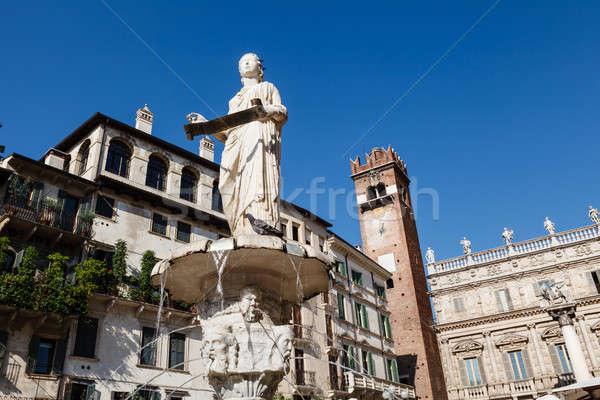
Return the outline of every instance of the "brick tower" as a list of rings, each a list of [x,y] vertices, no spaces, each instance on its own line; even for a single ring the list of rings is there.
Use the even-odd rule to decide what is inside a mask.
[[[410,375],[414,374],[414,383],[417,396],[421,399],[447,399],[447,395],[436,335],[433,329],[433,319],[428,295],[424,268],[409,190],[409,180],[405,164],[390,146],[387,150],[375,147],[366,157],[366,163],[362,165],[359,156],[355,161],[351,161],[352,178],[355,183],[363,248],[365,254],[393,273],[392,282],[388,282],[386,293],[390,303],[392,330],[396,353],[402,355],[401,359],[413,360]]]

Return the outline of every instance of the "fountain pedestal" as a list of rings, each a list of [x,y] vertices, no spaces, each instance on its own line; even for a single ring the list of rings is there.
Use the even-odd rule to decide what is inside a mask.
[[[262,400],[271,399],[278,385],[288,371],[293,339],[291,320],[291,305],[329,289],[329,270],[333,264],[333,258],[310,247],[288,242],[280,238],[269,236],[249,235],[215,241],[205,240],[195,242],[177,249],[168,261],[157,265],[152,272],[152,283],[167,290],[172,299],[196,304],[198,318],[203,331],[203,359],[207,367],[206,372],[208,382],[214,388],[214,400]]]

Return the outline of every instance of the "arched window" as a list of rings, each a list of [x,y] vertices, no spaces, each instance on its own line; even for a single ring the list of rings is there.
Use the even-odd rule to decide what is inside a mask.
[[[191,202],[195,202],[195,197],[197,186],[197,176],[192,170],[188,168],[184,168],[181,175],[180,194],[180,198],[187,200]]]
[[[86,171],[89,155],[90,146],[90,142],[91,141],[87,140],[81,145],[77,159],[78,162],[77,167],[78,169],[77,174],[81,176]]]
[[[394,285],[393,280],[394,279],[390,278],[386,280],[386,288],[389,289],[394,288]]]
[[[166,163],[159,157],[155,155],[150,155],[147,168],[146,185],[162,191],[164,191],[165,187],[167,172],[168,169]]]
[[[386,188],[384,184],[383,183],[379,183],[377,186],[377,192],[379,197],[382,197],[386,195]]]
[[[128,175],[130,158],[131,158],[131,152],[128,146],[122,142],[117,140],[112,140],[109,146],[107,157],[106,165],[105,170],[119,175],[123,177],[127,177]]]
[[[371,200],[377,197],[376,188],[373,186],[369,186],[367,189],[367,200]]]
[[[219,189],[219,184],[218,180],[213,181],[212,196],[212,200],[211,209],[216,211],[223,212],[223,208],[221,195]]]

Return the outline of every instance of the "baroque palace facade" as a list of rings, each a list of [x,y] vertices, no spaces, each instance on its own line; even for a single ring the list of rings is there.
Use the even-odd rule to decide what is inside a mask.
[[[533,399],[574,382],[573,369],[558,322],[553,320],[541,306],[543,286],[562,285],[562,290],[577,306],[575,317],[575,328],[584,351],[587,366],[594,376],[600,376],[600,239],[599,225],[593,225],[554,234],[554,225],[547,219],[545,225],[550,235],[512,244],[513,232],[505,228],[503,235],[507,246],[472,253],[469,240],[463,238],[464,256],[435,262],[433,252],[429,250],[427,267],[431,298],[437,319],[436,327],[449,399]]]
[[[117,239],[127,241],[127,274],[138,277],[143,251],[153,250],[157,258],[165,258],[177,247],[200,238],[218,239],[229,235],[218,192],[219,165],[214,162],[214,143],[207,139],[201,140],[199,154],[192,153],[152,135],[153,113],[146,107],[138,110],[135,128],[98,112],[38,160],[13,153],[0,163],[0,237],[9,237],[8,258],[1,272],[18,271],[26,245],[34,245],[43,257],[57,251],[69,257],[69,271],[88,257],[105,260],[110,266]],[[200,357],[203,351],[202,335],[192,312],[174,308],[168,300],[157,326],[158,306],[119,295],[98,293],[89,298],[89,313],[84,317],[68,317],[0,305],[0,398],[96,400],[123,400],[136,393],[143,399],[209,399],[213,396],[205,379],[207,367]],[[330,231],[331,224],[293,203],[282,202],[282,227],[289,240],[330,252],[338,259],[329,291],[296,307],[289,319],[295,323],[293,358],[290,371],[279,390],[288,399],[380,399],[384,390],[392,390],[401,398],[415,398],[415,390],[406,383],[411,380],[398,366],[399,354],[394,348],[394,337],[390,327],[390,307],[386,293],[393,274]],[[28,190],[18,202],[11,195],[10,183],[28,181]],[[48,265],[46,261],[37,267],[41,272]]]

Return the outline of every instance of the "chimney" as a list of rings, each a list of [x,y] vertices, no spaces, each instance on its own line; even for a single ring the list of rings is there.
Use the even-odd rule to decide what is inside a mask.
[[[200,140],[199,145],[199,153],[200,157],[201,157],[214,162],[214,146],[215,142],[208,137],[207,135]]]
[[[146,103],[143,108],[138,109],[136,115],[136,121],[135,128],[151,135],[152,134],[153,116],[154,115],[149,109]]]

